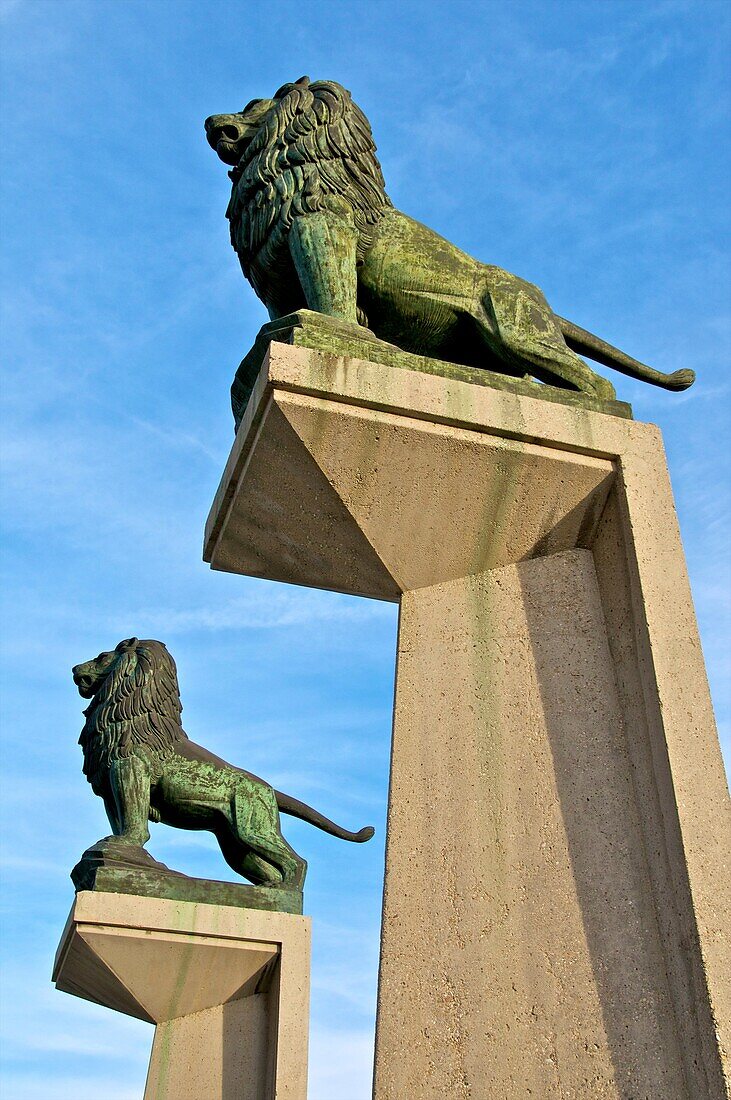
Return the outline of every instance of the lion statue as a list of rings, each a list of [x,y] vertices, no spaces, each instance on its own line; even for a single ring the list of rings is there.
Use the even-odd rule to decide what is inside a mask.
[[[231,169],[232,190],[227,212],[232,242],[244,272],[273,321],[304,308],[369,328],[374,336],[408,352],[542,382],[608,399],[615,397],[611,383],[591,370],[577,352],[630,376],[672,390],[686,389],[695,379],[690,369],[665,375],[637,361],[569,321],[554,314],[539,288],[497,267],[480,263],[434,232],[395,209],[388,198],[369,123],[348,92],[336,82],[302,79],[282,86],[272,99],[253,99],[240,113],[211,115],[205,122],[208,143]]]
[[[132,638],[121,641],[115,648],[73,668],[73,679],[82,697],[91,700],[80,739],[84,759],[83,770],[95,793],[103,799],[115,840],[143,848],[149,838],[148,819],[189,830],[208,830],[216,836],[227,865],[256,885],[302,889],[307,866],[281,835],[279,811],[301,819],[341,839],[363,843],[372,837],[375,829],[367,827],[354,834],[342,828],[307,805],[276,790],[255,775],[235,767],[188,739],[181,725],[181,706],[175,662],[162,642]]]

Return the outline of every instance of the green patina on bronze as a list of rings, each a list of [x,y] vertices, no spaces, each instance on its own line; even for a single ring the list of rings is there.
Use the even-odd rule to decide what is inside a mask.
[[[307,865],[281,835],[280,811],[303,820],[341,839],[358,842],[368,841],[375,831],[369,826],[355,833],[345,830],[299,800],[278,791],[257,776],[235,767],[188,739],[179,720],[182,710],[174,661],[161,641],[127,639],[90,661],[73,667],[73,678],[82,696],[91,700],[80,739],[84,757],[84,771],[95,793],[102,797],[113,834],[88,849],[71,874],[77,889],[92,889],[291,912],[302,912],[302,892]],[[255,885],[250,886],[194,879],[173,871],[153,859],[143,848],[149,838],[149,819],[184,829],[211,831],[216,837],[227,865]]]
[[[635,360],[552,311],[539,288],[499,268],[480,263],[425,226],[396,210],[387,195],[368,121],[343,87],[331,81],[314,82],[305,77],[283,86],[272,99],[253,100],[239,113],[210,116],[205,123],[208,141],[231,170],[232,191],[228,209],[232,241],[245,275],[275,322],[306,308],[361,328],[369,351],[378,340],[427,361],[439,360],[586,394],[599,401],[613,401],[613,385],[590,369],[580,353],[632,377],[673,390],[686,389],[695,379],[690,369],[664,374]],[[238,378],[233,397],[237,419],[241,414],[241,386]],[[348,354],[333,331],[333,353]],[[532,395],[544,396],[542,386],[529,381]]]

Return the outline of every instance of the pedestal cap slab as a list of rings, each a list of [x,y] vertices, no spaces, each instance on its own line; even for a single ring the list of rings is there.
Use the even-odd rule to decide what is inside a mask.
[[[279,913],[269,913],[111,893],[79,892],[56,954],[52,979],[58,989],[150,1022],[159,1023],[243,997],[264,985],[269,966],[277,958],[282,940],[292,934],[293,923],[306,929],[308,918]]]
[[[207,523],[204,556],[213,568],[389,600],[409,590],[547,553],[590,545],[614,475],[609,438],[627,431],[631,421],[450,378],[333,356],[272,342],[255,385]],[[596,424],[606,422],[605,440],[595,438]],[[557,438],[549,447],[542,440],[547,434]]]

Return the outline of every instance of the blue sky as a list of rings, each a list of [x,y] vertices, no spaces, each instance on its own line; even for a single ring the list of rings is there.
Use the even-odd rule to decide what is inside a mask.
[[[715,2],[348,2],[277,3],[3,0],[3,473],[4,517],[3,910],[5,1095],[14,1100],[128,1100],[141,1096],[151,1036],[148,1026],[55,992],[49,984],[52,956],[73,896],[68,872],[84,848],[107,831],[103,808],[83,780],[77,740],[82,711],[68,669],[132,633],[165,639],[178,662],[188,734],[354,827],[373,821],[380,831],[372,844],[354,849],[294,821],[286,834],[310,862],[305,908],[314,918],[311,1100],[364,1100],[369,1097],[396,619],[392,606],[213,573],[200,561],[203,525],[233,437],[227,391],[235,368],[265,318],[227,243],[225,170],[206,145],[201,122],[210,113],[235,110],[302,74],[344,82],[371,119],[391,199],[475,255],[540,284],[557,311],[659,369],[695,368],[700,380],[686,395],[672,395],[614,376],[620,395],[664,432],[717,715],[729,753],[729,681],[722,645],[728,622],[730,281],[728,260],[729,90],[726,68],[731,7]],[[210,838],[153,827],[152,854],[189,873],[224,878],[225,868]]]

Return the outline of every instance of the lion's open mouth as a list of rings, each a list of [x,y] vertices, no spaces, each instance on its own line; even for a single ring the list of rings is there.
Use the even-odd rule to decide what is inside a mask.
[[[225,142],[229,144],[235,144],[242,135],[238,127],[230,124],[220,126],[217,136],[218,143]]]
[[[74,681],[81,696],[88,699],[93,693],[93,680],[90,676],[81,674],[74,673],[73,676]]]
[[[217,141],[215,149],[219,157],[236,149],[237,144],[237,140],[223,137]]]

